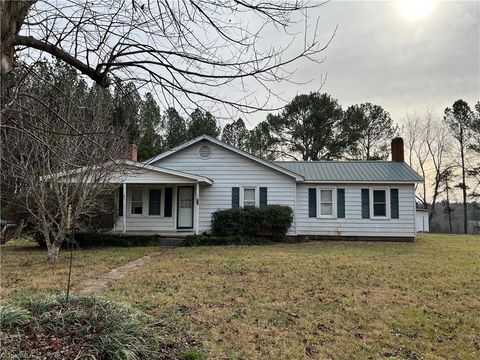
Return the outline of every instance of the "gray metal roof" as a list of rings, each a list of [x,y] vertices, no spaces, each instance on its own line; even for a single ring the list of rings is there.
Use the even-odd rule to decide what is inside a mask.
[[[324,182],[331,181],[354,182],[420,182],[424,179],[419,175],[404,162],[382,161],[275,161],[276,164],[286,169],[299,174],[303,176],[306,181],[315,181]]]

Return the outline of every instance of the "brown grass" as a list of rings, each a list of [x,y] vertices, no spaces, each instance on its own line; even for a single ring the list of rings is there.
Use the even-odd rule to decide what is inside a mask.
[[[149,262],[113,285],[104,295],[113,299],[124,301],[146,310],[182,333],[201,340],[207,358],[220,359],[299,359],[303,358],[368,359],[384,358],[395,359],[476,359],[480,357],[480,236],[419,235],[417,243],[315,242],[301,244],[239,247],[218,247],[179,248]],[[60,288],[65,275],[66,251],[62,256],[61,262],[54,271],[44,261],[44,252],[16,249],[2,252],[2,289],[7,283],[5,297],[17,289],[40,289],[52,291]],[[148,248],[131,249],[109,249],[77,251],[74,282],[81,276],[91,276],[152,250]]]
[[[61,249],[58,263],[54,265],[47,263],[46,258],[47,254],[46,250],[41,248],[34,242],[26,240],[16,240],[1,246],[0,298],[27,295],[33,292],[53,293],[66,290],[69,260],[69,250]],[[104,273],[127,262],[159,249],[152,247],[139,247],[137,248],[107,248],[74,250],[74,257],[72,277],[72,286],[76,285],[84,279],[94,277]]]
[[[186,331],[201,339],[209,358],[276,359],[322,358],[461,359],[477,359],[480,355],[480,237],[466,236],[421,235],[416,243],[311,242],[302,244],[242,247],[179,248],[164,258],[158,258],[115,284],[108,293],[109,297],[125,301],[182,324]]]

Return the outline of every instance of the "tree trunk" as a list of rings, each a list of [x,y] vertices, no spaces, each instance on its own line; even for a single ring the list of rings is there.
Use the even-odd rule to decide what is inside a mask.
[[[461,128],[460,138],[461,152],[462,175],[462,183],[463,201],[464,229],[464,233],[467,234],[468,232],[468,210],[467,196],[466,181],[466,177],[465,160],[464,147],[463,128]]]
[[[0,0],[0,19],[1,23],[0,30],[0,74],[4,75],[10,72],[14,66],[14,47],[13,42],[14,38],[19,32],[29,10],[36,1],[17,0],[17,1]]]
[[[47,245],[48,254],[47,258],[49,263],[56,263],[58,260],[58,256],[60,248],[60,246],[55,244],[53,241],[50,245]]]

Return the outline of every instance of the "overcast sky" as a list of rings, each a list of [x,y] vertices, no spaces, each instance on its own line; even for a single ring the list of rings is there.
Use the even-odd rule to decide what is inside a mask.
[[[401,12],[397,1],[332,1],[308,13],[312,22],[319,18],[319,32],[325,42],[338,24],[338,30],[332,44],[324,51],[325,61],[322,65],[304,61],[295,64],[295,79],[299,81],[314,80],[304,85],[282,84],[278,90],[285,99],[291,99],[298,93],[307,93],[318,89],[323,75],[328,77],[322,90],[337,98],[343,107],[358,103],[369,102],[381,105],[390,113],[394,120],[399,121],[409,112],[431,109],[440,113],[457,99],[463,98],[472,105],[480,98],[480,63],[479,59],[480,27],[480,9],[478,1],[461,1],[438,2],[428,15],[415,19],[406,16]],[[247,126],[251,127],[265,118],[265,113],[257,113],[247,117]],[[277,42],[283,34],[268,33],[268,41]],[[294,46],[303,46],[301,40]]]

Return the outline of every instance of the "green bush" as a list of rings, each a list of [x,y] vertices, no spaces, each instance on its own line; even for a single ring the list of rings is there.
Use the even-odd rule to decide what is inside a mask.
[[[191,247],[192,246],[206,246],[229,245],[256,245],[265,244],[269,242],[265,238],[245,236],[238,235],[234,236],[224,236],[202,235],[189,235],[191,236],[186,236],[182,243],[183,246]]]
[[[256,237],[260,236],[265,237],[271,237],[274,241],[285,237],[293,221],[293,212],[291,208],[287,206],[275,205],[269,205],[261,208],[250,207],[221,210],[217,211],[212,214],[212,234],[216,236],[245,236]]]
[[[160,242],[161,236],[155,235],[132,235],[126,236],[118,234],[104,233],[87,233],[83,232],[81,233],[76,233],[73,243],[74,247],[86,248],[95,247],[127,247],[150,246],[157,246]],[[46,245],[43,234],[37,233],[33,235],[35,240],[40,246],[45,247]],[[70,239],[68,238],[62,243],[62,247],[70,246]]]
[[[6,322],[3,315],[0,335],[2,346],[0,353],[7,354],[12,358],[67,358],[112,359],[137,359],[142,358],[157,359],[165,357],[160,351],[164,347],[152,318],[128,306],[103,299],[87,296],[73,296],[67,303],[63,295],[52,297],[40,297],[29,299],[15,309],[9,305],[0,305],[0,314],[8,314]],[[16,314],[16,320],[12,320],[12,314]]]

